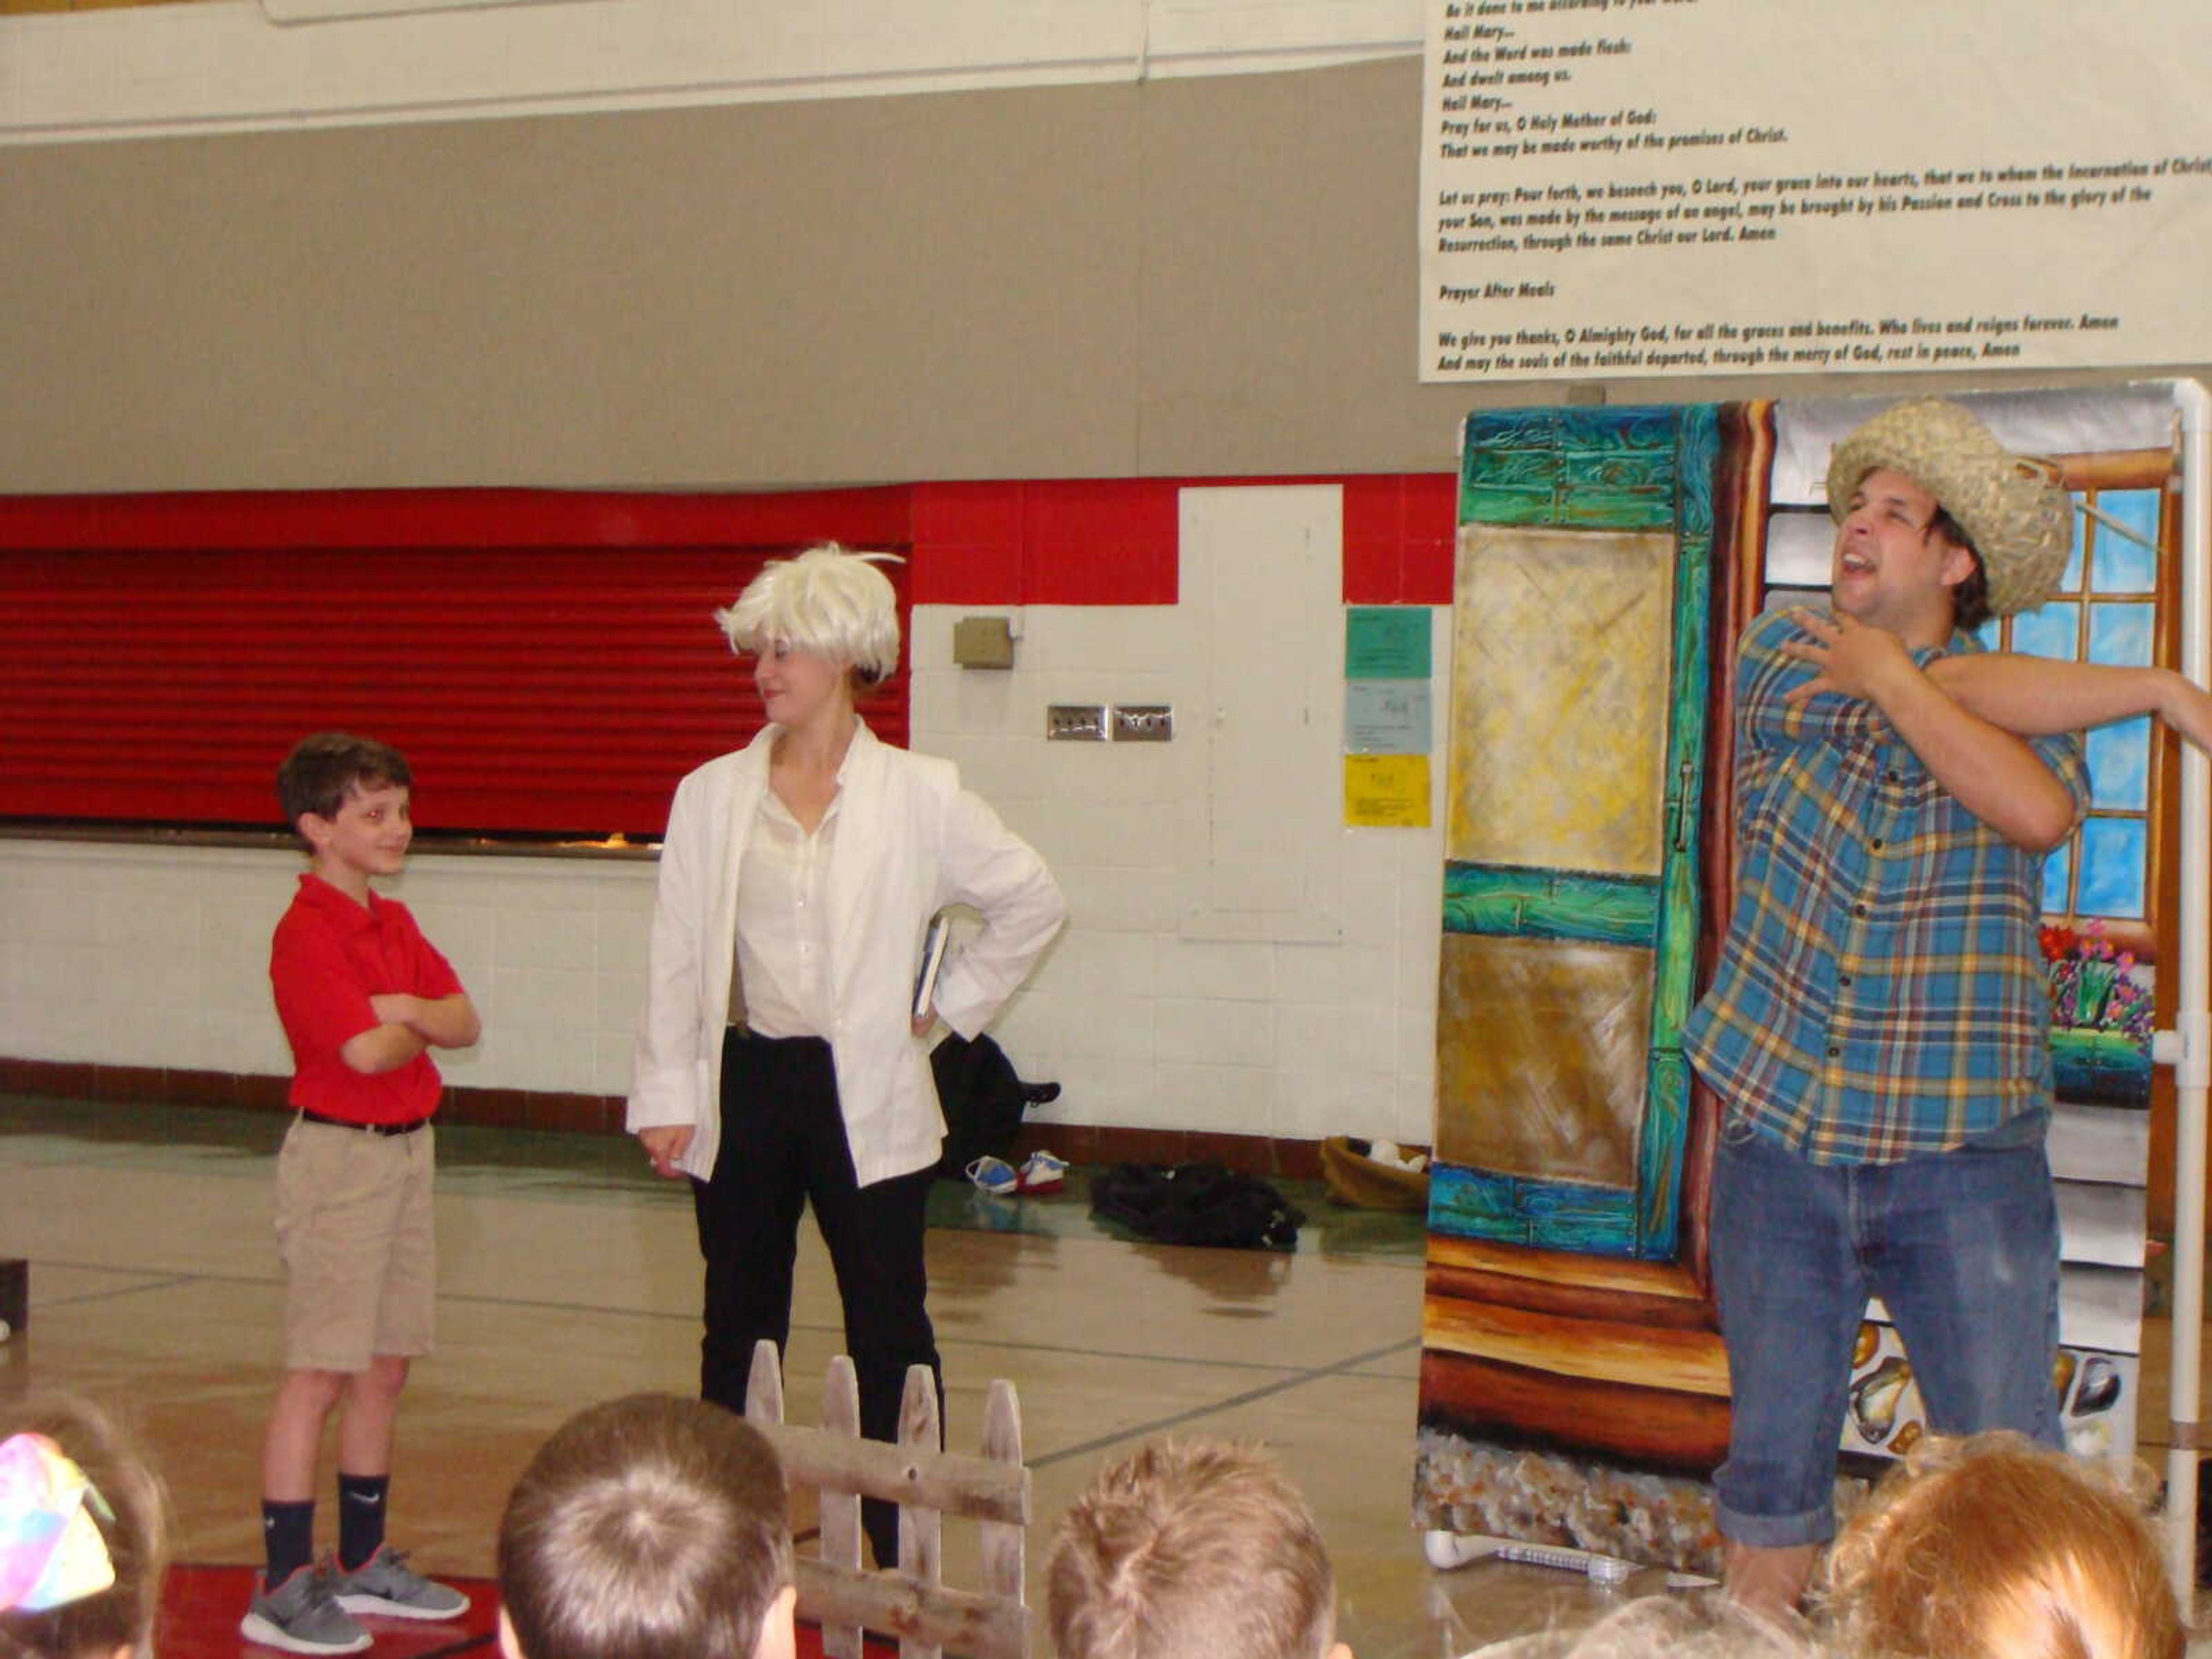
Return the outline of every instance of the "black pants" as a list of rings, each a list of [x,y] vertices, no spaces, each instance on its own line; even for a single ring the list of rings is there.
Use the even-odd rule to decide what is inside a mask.
[[[705,1273],[702,1396],[742,1413],[754,1345],[764,1337],[783,1350],[788,1336],[799,1218],[809,1200],[831,1257],[844,1312],[846,1347],[857,1373],[862,1431],[872,1439],[896,1441],[906,1372],[915,1363],[929,1365],[942,1393],[941,1366],[926,1306],[925,1211],[932,1169],[860,1188],[851,1161],[829,1046],[820,1038],[766,1039],[731,1030],[725,1040],[720,1098],[721,1136],[714,1177],[692,1183]],[[896,1506],[871,1499],[863,1505],[863,1523],[879,1566],[896,1560]]]

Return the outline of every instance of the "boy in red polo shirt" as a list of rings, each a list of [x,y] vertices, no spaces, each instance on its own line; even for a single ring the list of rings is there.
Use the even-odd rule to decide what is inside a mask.
[[[413,1357],[429,1350],[435,1289],[430,1193],[440,1076],[427,1049],[472,1045],[481,1022],[453,971],[401,905],[372,892],[368,879],[400,872],[411,836],[409,767],[397,750],[371,740],[327,732],[301,739],[278,770],[283,810],[309,852],[311,866],[272,939],[270,974],[276,1006],[295,1060],[289,1099],[296,1112],[277,1162],[276,1233],[287,1277],[285,1376],[273,1407],[264,1447],[262,1508],[269,1561],[240,1629],[250,1640],[308,1655],[355,1652],[371,1643],[353,1613],[441,1620],[466,1610],[466,1597],[416,1575],[383,1540],[396,1405]],[[338,1436],[339,1541],[334,1564],[317,1565],[313,1554],[313,1481],[324,1427],[340,1406]]]

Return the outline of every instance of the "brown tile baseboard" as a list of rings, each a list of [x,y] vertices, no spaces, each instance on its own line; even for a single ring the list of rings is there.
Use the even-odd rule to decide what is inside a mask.
[[[1318,1142],[1216,1132],[1030,1121],[1017,1138],[1017,1158],[1043,1147],[1076,1164],[1211,1162],[1265,1177],[1318,1178],[1321,1171]],[[287,1078],[195,1069],[126,1066],[0,1057],[0,1091],[112,1102],[285,1111]],[[453,1124],[594,1134],[623,1133],[623,1097],[451,1085],[441,1103],[441,1121]]]
[[[289,1079],[285,1076],[232,1073],[209,1070],[115,1066],[0,1057],[0,1091],[112,1102],[287,1112]],[[456,1124],[592,1133],[621,1133],[623,1102],[617,1097],[452,1085],[441,1102],[441,1121]]]

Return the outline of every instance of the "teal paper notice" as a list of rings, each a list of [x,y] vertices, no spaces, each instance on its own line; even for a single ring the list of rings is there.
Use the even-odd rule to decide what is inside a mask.
[[[1345,677],[1348,679],[1427,679],[1431,675],[1431,608],[1417,606],[1355,606],[1346,608]]]

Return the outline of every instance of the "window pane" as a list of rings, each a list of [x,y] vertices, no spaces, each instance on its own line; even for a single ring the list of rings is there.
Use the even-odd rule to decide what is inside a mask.
[[[2095,501],[2100,512],[2113,523],[2095,523],[2092,532],[2094,544],[2094,586],[2098,592],[2148,592],[2155,586],[2155,552],[2160,494],[2152,489],[2103,492]],[[2114,526],[2122,526],[2132,537]]]
[[[2080,605],[2070,602],[2056,602],[2014,617],[2012,626],[2012,649],[2018,653],[2072,660],[2079,655],[2078,636]]]
[[[1825,511],[1814,512],[1774,512],[1769,518],[1765,546],[1767,584],[1778,586],[1798,586],[1826,590],[1831,580],[1836,526]]]
[[[2075,839],[2071,838],[2046,857],[2044,866],[2041,908],[2045,914],[2065,915],[2072,911],[2069,884]]]
[[[2088,732],[2086,747],[2094,806],[2142,811],[2148,807],[2148,771],[2150,751],[2150,726],[2147,716],[2100,728]]]
[[[2092,818],[2084,824],[2081,836],[2082,872],[2077,908],[2081,915],[2136,919],[2143,916],[2145,826],[2142,819]]]
[[[2148,604],[2097,604],[2091,606],[2088,659],[2096,663],[2130,665],[2146,665],[2150,664],[2154,607]]]

